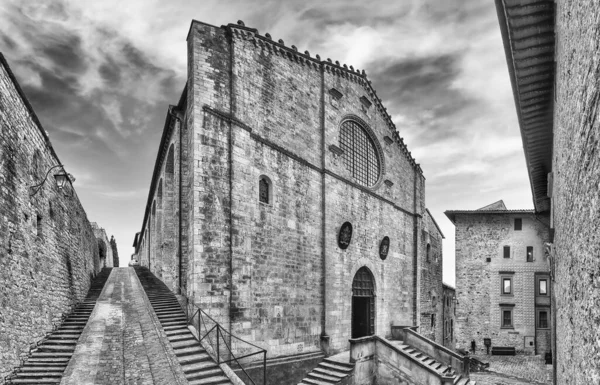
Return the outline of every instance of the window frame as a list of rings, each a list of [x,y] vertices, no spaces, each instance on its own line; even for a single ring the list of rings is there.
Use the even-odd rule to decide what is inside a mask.
[[[506,259],[510,259],[511,257],[511,247],[509,245],[505,245],[504,247],[503,245],[503,258]]]
[[[274,201],[273,186],[272,180],[267,176],[265,175],[260,175],[258,179],[258,203],[267,206],[272,206]],[[261,191],[261,183],[263,183],[263,180],[265,184],[266,182],[267,190],[267,202],[263,202],[262,200]]]
[[[536,309],[536,329],[540,329],[545,330],[550,329],[550,313],[549,308],[540,308]],[[541,315],[540,317],[540,315],[542,312],[546,314],[546,326],[544,327],[540,326]]]
[[[534,250],[533,246],[527,246],[526,249],[526,262],[534,262],[534,256],[533,254]],[[531,254],[530,253],[531,250]],[[531,256],[531,259],[530,257]]]
[[[507,276],[502,276],[501,279],[501,295],[506,296],[513,296],[514,294],[513,279],[512,275],[511,277]],[[505,292],[505,287],[504,283],[505,281],[509,281],[510,283],[510,290],[509,292]]]
[[[514,222],[513,220],[514,226],[514,231],[522,231],[522,218],[518,217],[520,218],[514,218]],[[518,226],[517,224],[518,222]]]
[[[541,277],[537,278],[536,291],[537,296],[540,296],[545,297],[549,296],[549,281],[547,277],[545,276],[543,277]],[[546,284],[546,293],[542,294],[540,288],[541,281],[544,281]]]
[[[351,176],[354,181],[362,186],[373,189],[377,187],[382,180],[385,170],[383,152],[376,136],[371,129],[368,124],[361,119],[352,115],[343,119],[339,126],[339,147],[343,150],[342,159],[344,166]],[[376,169],[376,175],[372,175],[373,169]],[[373,159],[371,159],[371,149],[372,147]],[[360,159],[356,158],[360,155]]]
[[[500,325],[501,329],[514,329],[514,308],[512,307],[501,307],[500,310]],[[510,325],[505,325],[505,316],[504,318],[505,312],[509,312],[510,314]]]

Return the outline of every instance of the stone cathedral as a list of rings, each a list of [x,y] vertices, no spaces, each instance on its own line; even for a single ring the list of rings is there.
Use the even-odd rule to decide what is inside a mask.
[[[442,335],[442,317],[435,304],[442,294],[441,270],[441,232],[425,207],[425,179],[420,166],[416,163],[364,71],[290,47],[240,23],[217,27],[193,20],[187,39],[188,61],[187,81],[178,103],[168,108],[142,226],[134,241],[135,257],[174,290],[185,294],[236,335],[268,350],[269,357],[293,356],[314,352],[332,353],[349,349],[348,339],[370,335],[391,336],[393,327],[423,324],[419,332]],[[421,287],[421,276],[427,276],[427,287]],[[438,310],[440,321],[429,324]]]

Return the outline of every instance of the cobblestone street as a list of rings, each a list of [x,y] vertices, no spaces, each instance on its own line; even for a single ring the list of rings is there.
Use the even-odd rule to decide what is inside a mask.
[[[552,383],[552,365],[546,365],[543,358],[539,356],[497,356],[477,355],[476,358],[483,362],[489,362],[490,365],[487,372],[481,372],[471,373],[471,379],[476,381],[478,385],[509,385],[532,384],[548,385]]]
[[[64,374],[61,385],[106,384],[183,384],[187,383],[170,345],[163,343],[165,339],[161,336],[162,331],[154,314],[149,311],[146,296],[132,268],[114,268],[98,301],[94,311],[80,339],[74,354]]]

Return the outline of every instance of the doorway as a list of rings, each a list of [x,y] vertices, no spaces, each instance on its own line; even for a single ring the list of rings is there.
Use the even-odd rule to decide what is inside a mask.
[[[352,338],[358,338],[368,336],[374,334],[375,318],[375,306],[374,283],[373,275],[367,267],[363,267],[357,271],[353,280],[352,289]]]

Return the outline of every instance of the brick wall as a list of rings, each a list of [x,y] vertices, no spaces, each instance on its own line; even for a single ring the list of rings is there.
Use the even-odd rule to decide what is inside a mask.
[[[90,279],[99,269],[98,249],[92,228],[72,186],[68,182],[64,192],[57,188],[52,171],[44,186],[31,198],[30,187],[42,181],[49,168],[60,163],[37,122],[36,117],[19,91],[2,56],[0,57],[0,213],[0,308],[0,379],[18,364],[20,355],[28,352],[29,345],[41,339],[71,306],[84,298],[89,287]]]
[[[554,117],[553,201],[555,234],[555,255],[556,331],[557,337],[556,346],[557,384],[600,383],[600,347],[597,343],[600,339],[600,308],[598,304],[600,296],[600,265],[597,260],[600,253],[600,239],[597,234],[600,223],[598,192],[600,181],[600,165],[598,154],[598,144],[600,139],[599,108],[600,61],[598,55],[600,40],[598,29],[600,22],[600,2],[596,0],[576,2],[558,1],[556,15],[557,54],[556,97]]]
[[[455,226],[456,264],[456,294],[458,301],[456,313],[456,347],[469,350],[474,339],[478,350],[485,351],[482,338],[491,338],[493,346],[514,346],[517,351],[533,353],[533,348],[525,345],[525,337],[535,338],[536,333],[535,320],[535,272],[548,272],[548,264],[544,255],[544,243],[549,239],[547,227],[531,214],[471,214],[456,214]],[[508,304],[508,309],[513,309],[513,328],[501,328],[501,304]],[[501,295],[501,279],[506,276],[512,278],[513,295]],[[526,262],[526,246],[533,246],[533,262]],[[522,217],[522,231],[514,230],[514,220]],[[504,258],[503,246],[510,246],[510,258]]]

